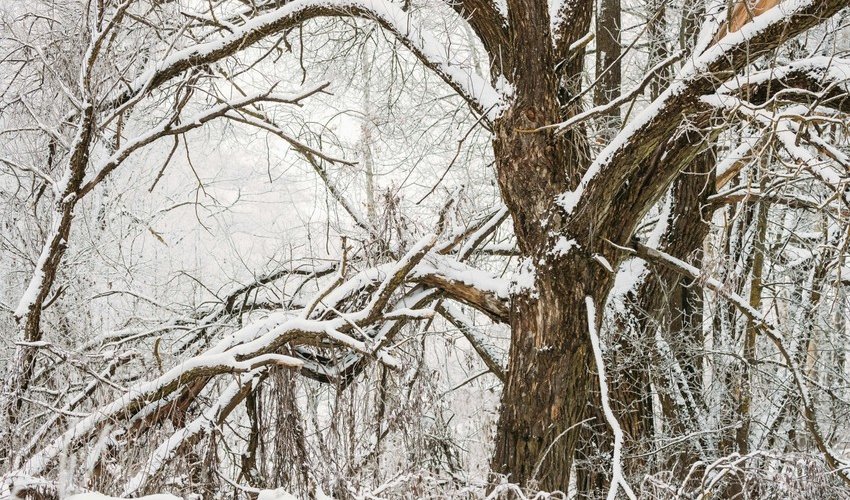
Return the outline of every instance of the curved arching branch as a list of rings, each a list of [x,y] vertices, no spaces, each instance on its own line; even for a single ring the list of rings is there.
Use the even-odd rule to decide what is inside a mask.
[[[383,28],[391,33],[425,65],[439,76],[479,114],[484,115],[490,120],[499,115],[501,96],[488,82],[473,71],[464,69],[460,64],[443,55],[444,49],[434,36],[418,26],[415,20],[398,6],[386,0],[295,0],[271,12],[255,17],[228,35],[219,39],[199,44],[174,52],[147,71],[131,85],[131,90],[121,95],[114,103],[117,108],[134,100],[138,95],[159,87],[166,82],[192,68],[213,63],[232,55],[268,37],[313,19],[325,17],[357,17],[374,20]]]
[[[493,309],[504,315],[507,310],[507,284],[432,251],[437,237],[433,234],[425,237],[395,263],[361,272],[322,297],[323,307],[312,314],[296,311],[278,313],[238,330],[207,351],[185,360],[155,379],[138,384],[110,403],[97,409],[32,456],[11,478],[21,475],[40,475],[51,469],[59,454],[68,449],[75,449],[92,438],[106,422],[132,422],[137,415],[135,422],[150,423],[164,417],[175,403],[185,409],[214,377],[225,374],[249,372],[268,365],[276,365],[305,370],[312,369],[308,358],[297,359],[281,353],[285,346],[295,348],[299,346],[336,347],[349,351],[355,369],[368,361],[377,360],[393,368],[399,364],[382,346],[406,321],[430,318],[433,312],[422,308],[443,293],[447,296],[486,310]],[[371,295],[366,307],[355,311],[339,312],[353,295]],[[416,285],[425,274],[438,284],[449,283],[445,290]],[[413,283],[413,292],[398,300],[391,300],[397,290]],[[486,220],[482,228],[487,233],[496,227],[486,222],[503,220],[502,212]],[[375,330],[374,336],[368,338],[362,333],[367,330]],[[480,242],[480,235],[476,232],[470,237]]]
[[[466,21],[478,37],[494,63],[508,55],[504,52],[508,50],[508,36],[506,20],[498,10],[492,0],[446,0],[447,4],[454,9],[456,13]]]

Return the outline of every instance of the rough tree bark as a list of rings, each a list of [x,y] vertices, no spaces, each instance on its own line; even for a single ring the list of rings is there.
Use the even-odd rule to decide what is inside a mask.
[[[560,60],[572,66],[579,57],[565,62],[566,54],[557,54],[548,29],[549,17],[546,2],[526,1],[509,2],[510,43],[512,48],[515,97],[513,105],[496,121],[494,147],[499,184],[505,201],[511,213],[520,251],[524,257],[527,276],[533,276],[533,287],[517,289],[513,299],[510,320],[512,332],[509,365],[492,468],[509,476],[509,480],[525,484],[536,484],[545,490],[567,490],[574,451],[578,443],[579,429],[575,424],[583,420],[592,379],[588,370],[592,355],[586,336],[588,322],[583,299],[590,294],[596,301],[604,297],[606,286],[594,286],[611,280],[603,269],[584,258],[568,258],[575,252],[566,252],[566,257],[551,251],[555,244],[549,230],[541,222],[556,196],[573,187],[571,182],[586,164],[573,138],[529,131],[560,121],[561,113],[559,96],[570,96],[561,87],[561,78],[553,69]],[[588,27],[592,3],[582,1],[583,10],[573,12],[579,19],[571,36],[560,34],[574,40],[580,38]]]

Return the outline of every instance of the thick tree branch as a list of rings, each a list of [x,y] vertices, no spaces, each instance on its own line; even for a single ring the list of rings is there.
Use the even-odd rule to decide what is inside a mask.
[[[686,132],[679,127],[683,120],[691,120],[708,111],[699,101],[702,95],[714,92],[718,82],[726,81],[752,61],[789,39],[822,22],[850,3],[846,0],[802,1],[782,3],[708,49],[683,68],[676,82],[623,129],[602,152],[585,173],[578,187],[560,197],[558,204],[570,217],[568,233],[579,234],[589,228],[611,228],[612,240],[622,244],[628,241],[636,224],[685,165],[679,161],[669,161],[677,153],[681,161],[689,161],[692,156],[679,154],[669,147],[688,148],[694,140],[678,141]],[[666,160],[646,162],[653,156]]]
[[[500,60],[503,51],[507,50],[507,36],[506,21],[496,8],[494,2],[490,0],[446,0],[456,13],[466,20],[481,41],[492,62]]]

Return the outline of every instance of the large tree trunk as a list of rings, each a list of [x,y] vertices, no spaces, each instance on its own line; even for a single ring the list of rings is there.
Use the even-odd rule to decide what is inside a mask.
[[[555,70],[555,53],[548,30],[549,20],[546,2],[516,1],[510,21],[513,52],[515,102],[495,124],[494,149],[499,183],[503,197],[511,213],[519,248],[523,256],[523,274],[514,288],[511,312],[512,338],[492,471],[508,475],[509,481],[550,491],[567,491],[573,459],[593,379],[588,369],[592,362],[592,351],[588,335],[585,296],[590,295],[597,301],[606,294],[605,275],[585,257],[579,256],[578,249],[554,251],[560,221],[550,220],[546,227],[541,222],[556,196],[573,186],[587,162],[582,131],[559,136],[551,132],[528,133],[536,128],[560,121],[564,115],[560,105],[573,94],[568,77],[580,59],[562,65],[564,79]],[[586,19],[578,23],[576,31],[580,37],[589,23],[589,8]]]
[[[508,380],[504,390],[500,424],[493,469],[510,475],[509,480],[551,491],[567,491],[574,453],[579,442],[581,423],[589,413],[587,405],[595,380],[585,301],[585,296],[591,296],[598,305],[607,291],[604,276],[586,264],[586,259],[567,257],[566,262],[556,265],[552,272],[538,273],[534,291],[514,297],[512,309],[512,336]]]
[[[559,136],[551,132],[527,132],[563,119],[562,101],[571,95],[570,81],[555,73],[549,32],[537,29],[516,29],[511,43],[518,47],[539,47],[539,50],[516,50],[515,104],[495,123],[494,149],[501,191],[512,216],[519,247],[524,259],[522,273],[513,291],[511,313],[512,341],[492,469],[507,475],[510,481],[550,491],[567,491],[575,452],[594,382],[592,350],[589,338],[585,296],[591,296],[597,304],[603,303],[609,287],[610,275],[581,249],[561,236],[565,221],[551,219],[542,223],[555,197],[573,186],[587,163],[584,133],[579,130]],[[536,1],[524,9],[514,9],[518,19],[511,19],[511,26],[548,26],[547,8]],[[578,25],[582,35],[589,24],[589,16]]]

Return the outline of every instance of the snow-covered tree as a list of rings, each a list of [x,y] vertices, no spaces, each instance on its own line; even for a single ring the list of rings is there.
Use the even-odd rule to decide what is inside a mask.
[[[214,496],[278,486],[271,477],[311,496],[378,496],[398,487],[416,495],[430,459],[390,452],[392,435],[426,454],[456,485],[465,481],[494,496],[558,490],[588,497],[659,497],[823,492],[850,488],[842,417],[848,409],[846,263],[850,201],[848,122],[846,1],[714,2],[483,0],[107,0],[60,2],[41,0],[4,5],[0,89],[3,298],[10,349],[0,407],[7,495],[62,495],[72,484],[129,496],[160,489]],[[429,360],[452,361],[423,339],[455,332],[500,387],[498,420],[488,442],[490,476],[469,481],[449,435],[451,412],[439,402],[452,389],[422,375]],[[251,224],[236,222],[260,181],[270,200],[297,180],[282,163],[307,167],[321,185],[321,195],[301,193],[289,206],[249,204]],[[305,200],[320,217],[264,246],[257,242],[272,209],[282,220],[301,217]],[[164,235],[164,214],[189,209]],[[236,162],[246,173],[228,179],[223,162]],[[283,425],[287,431],[270,440],[264,432]],[[805,471],[822,474],[795,485]],[[234,280],[229,264],[247,270]]]

